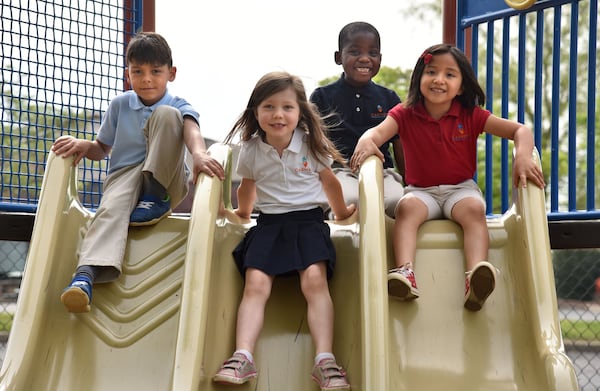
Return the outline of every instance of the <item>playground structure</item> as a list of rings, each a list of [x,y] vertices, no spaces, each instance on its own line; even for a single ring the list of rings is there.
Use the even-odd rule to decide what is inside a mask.
[[[595,177],[593,164],[587,164],[588,197],[585,211],[578,210],[571,197],[566,211],[558,201],[558,171],[551,170],[550,207],[537,204],[539,194],[529,191],[505,198],[506,212],[489,218],[491,246],[490,258],[501,271],[498,287],[479,318],[468,316],[461,307],[461,232],[451,222],[429,222],[420,233],[417,274],[423,297],[408,305],[387,300],[383,275],[391,248],[390,241],[369,246],[369,253],[362,244],[378,242],[371,235],[389,236],[391,219],[369,220],[330,225],[340,260],[331,288],[337,312],[336,355],[348,372],[353,389],[378,390],[428,389],[420,381],[440,382],[445,389],[526,390],[576,389],[572,366],[564,354],[557,318],[551,260],[548,254],[547,235],[553,248],[599,247],[598,210],[594,203]],[[148,385],[148,389],[224,389],[210,383],[210,376],[233,347],[233,324],[242,282],[229,263],[229,252],[248,227],[235,223],[203,204],[193,208],[210,212],[208,216],[177,215],[152,228],[132,230],[126,272],[119,282],[96,289],[91,316],[66,314],[55,296],[66,284],[75,265],[77,245],[93,212],[78,188],[74,170],[59,159],[50,159],[45,175],[58,170],[63,182],[55,189],[45,189],[38,208],[37,197],[28,205],[0,202],[1,217],[4,239],[28,240],[37,209],[36,228],[31,240],[28,270],[38,270],[24,280],[10,344],[0,375],[0,389],[44,389],[45,384],[62,390],[81,385],[84,378],[93,377],[95,389],[103,389],[113,372],[127,390],[136,376],[136,386]],[[296,281],[288,279],[277,283],[267,313],[267,323],[256,355],[260,377],[246,389],[263,389],[284,377],[303,389],[317,389],[308,376],[313,351],[303,318],[305,309]],[[471,54],[476,64],[479,40],[478,26],[518,17],[520,30],[526,15],[503,7],[503,0],[464,2],[444,1],[460,14],[448,22],[455,27],[451,40]],[[517,8],[539,15],[549,10],[589,3],[590,31],[597,31],[597,1],[548,0],[516,2]],[[588,161],[594,162],[595,67],[595,51],[589,58],[588,147]],[[202,194],[214,202],[221,186],[204,178]],[[575,180],[570,178],[577,166],[571,160],[575,153],[569,154],[569,197],[574,193]],[[538,150],[540,139],[538,119],[548,113],[537,113],[534,129]],[[139,11],[153,1],[125,1]],[[532,224],[543,229],[526,245]],[[64,201],[54,210],[45,204],[54,197]],[[517,97],[518,117],[523,122],[523,97]],[[554,43],[566,39],[554,25]],[[372,203],[372,193],[362,210],[378,210]],[[139,15],[131,19],[150,30],[146,15],[142,24]],[[518,76],[517,90],[524,91],[525,76]],[[191,244],[191,238],[202,238],[205,248]],[[569,103],[574,100],[573,85],[569,87]],[[56,235],[47,242],[40,240],[51,232]],[[219,345],[221,332],[229,346]],[[515,100],[503,96],[502,105]],[[73,365],[82,365],[86,370],[73,370]],[[214,251],[210,262],[206,251]],[[121,383],[108,387],[118,390]],[[364,180],[377,175],[364,174]],[[553,153],[561,148],[553,144]],[[590,37],[590,47],[597,42]]]
[[[235,318],[243,283],[230,254],[249,226],[227,219],[232,213],[218,214],[224,193],[226,206],[230,176],[224,184],[202,174],[197,187],[190,217],[173,216],[150,228],[131,228],[123,275],[116,282],[95,286],[91,313],[68,314],[58,299],[76,264],[77,247],[92,215],[78,201],[76,171],[69,160],[50,154],[17,309],[0,376],[0,390],[131,390],[225,390],[210,378],[234,347]],[[517,202],[506,214],[490,220],[490,259],[500,270],[497,289],[480,312],[474,313],[462,309],[464,283],[461,229],[449,221],[430,221],[420,229],[416,265],[422,296],[415,302],[405,303],[388,300],[385,273],[392,261],[390,243],[392,221],[383,214],[381,162],[371,157],[360,170],[360,218],[338,224],[330,222],[339,262],[330,286],[336,310],[335,351],[339,361],[346,367],[354,390],[501,390],[578,391],[574,368],[565,354],[559,325],[547,230],[543,191],[532,185],[518,191]],[[277,278],[266,312],[265,326],[255,354],[259,377],[238,389],[251,390],[283,389],[297,391],[318,389],[309,377],[314,351],[305,318],[306,307],[296,278]],[[230,172],[231,158],[229,147],[216,143],[209,150]]]

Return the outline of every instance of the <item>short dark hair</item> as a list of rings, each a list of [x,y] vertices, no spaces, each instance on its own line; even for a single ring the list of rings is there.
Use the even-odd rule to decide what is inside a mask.
[[[131,39],[127,47],[126,54],[126,64],[128,65],[133,62],[141,64],[166,65],[172,68],[172,55],[170,47],[164,37],[157,33],[151,32],[140,32]]]
[[[348,44],[351,40],[353,35],[357,33],[372,33],[375,37],[377,42],[377,46],[380,47],[381,43],[380,35],[377,29],[372,25],[366,22],[356,21],[358,22],[352,22],[344,26],[340,31],[338,39],[338,50],[342,51],[343,47]]]
[[[464,53],[457,47],[447,44],[439,44],[428,47],[418,59],[413,70],[412,74],[407,98],[403,105],[406,107],[410,107],[422,102],[424,98],[420,90],[420,82],[426,65],[424,60],[428,55],[432,56],[450,53],[456,61],[462,77],[462,93],[455,98],[465,107],[470,109],[476,106],[483,106],[485,103],[485,94],[478,81],[470,62]]]

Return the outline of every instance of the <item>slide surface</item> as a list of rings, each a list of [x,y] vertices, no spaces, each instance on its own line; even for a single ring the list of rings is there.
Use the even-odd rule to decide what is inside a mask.
[[[219,181],[202,175],[197,185],[191,216],[172,216],[153,227],[131,228],[123,273],[117,282],[95,286],[91,312],[77,315],[66,312],[59,299],[76,265],[77,248],[92,216],[78,201],[76,173],[69,160],[50,155],[14,321],[0,375],[0,390],[170,390],[174,391],[234,389],[213,383],[210,378],[234,349],[235,319],[243,284],[230,253],[252,223],[243,224],[218,213],[220,202],[231,190]],[[386,270],[392,263],[391,240],[392,219],[383,218],[381,164],[373,158],[364,163],[361,173],[361,213],[357,220],[330,225],[338,256],[336,273],[330,283],[336,314],[334,354],[347,371],[353,390],[379,391],[426,390],[578,390],[574,369],[565,354],[560,334],[543,194],[532,186],[519,191],[517,204],[503,216],[489,221],[491,245],[490,260],[500,271],[497,287],[481,312],[473,313],[463,310],[464,273],[461,230],[449,221],[427,222],[420,231],[415,269],[422,297],[410,304],[387,299]],[[255,354],[259,377],[235,390],[319,390],[310,377],[314,352],[306,321],[306,305],[296,277],[277,278],[265,313],[265,323]],[[211,154],[231,169],[230,148],[218,144],[211,147]]]

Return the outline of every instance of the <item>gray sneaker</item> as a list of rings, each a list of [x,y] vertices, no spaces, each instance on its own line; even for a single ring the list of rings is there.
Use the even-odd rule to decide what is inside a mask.
[[[325,358],[313,367],[312,374],[312,379],[319,384],[321,391],[344,390],[350,390],[350,386],[346,378],[346,374],[342,367],[338,366],[335,360],[330,358]]]
[[[242,384],[257,376],[257,373],[253,363],[246,358],[246,356],[240,353],[235,353],[232,357],[225,361],[213,378],[214,382],[226,384]]]

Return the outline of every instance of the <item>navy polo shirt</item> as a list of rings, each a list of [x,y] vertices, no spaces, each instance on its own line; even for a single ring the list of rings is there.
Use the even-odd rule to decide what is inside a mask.
[[[366,130],[379,124],[386,116],[389,110],[401,102],[395,91],[379,85],[371,81],[365,86],[361,88],[353,87],[346,82],[343,74],[338,80],[325,86],[316,88],[309,98],[318,108],[321,116],[329,116],[325,121],[329,129],[328,136],[333,142],[346,160],[350,160],[358,140]],[[384,168],[393,168],[394,164],[389,152],[389,143],[399,136],[396,136],[383,144],[380,149],[385,156]]]

